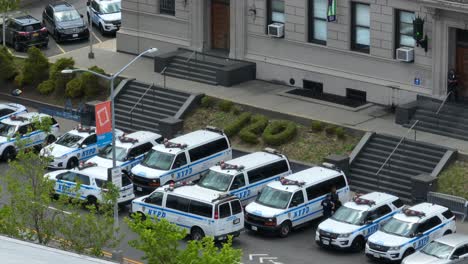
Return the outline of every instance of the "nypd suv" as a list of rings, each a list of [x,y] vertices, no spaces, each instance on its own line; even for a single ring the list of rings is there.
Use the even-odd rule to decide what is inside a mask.
[[[27,111],[26,107],[22,105],[18,104],[11,103],[7,103],[5,104],[0,104],[0,120],[5,119],[12,115],[16,115],[20,114],[28,112]]]
[[[101,34],[110,33],[114,33],[120,29],[121,23],[121,0],[88,0],[87,5],[87,9],[88,23],[91,19],[92,24],[96,25],[100,29]]]
[[[370,258],[380,260],[395,261],[399,261],[425,246],[428,243],[444,235],[450,234],[456,232],[455,218],[448,208],[439,205],[428,203],[422,203],[409,208],[403,209],[401,213],[396,214],[381,226],[380,230],[369,237],[366,245],[365,254]]]
[[[350,249],[357,252],[363,250],[365,246],[365,242],[367,238],[378,230],[379,226],[389,219],[392,216],[403,208],[403,202],[397,197],[389,194],[377,192],[375,192],[359,196],[355,196],[352,201],[346,203],[337,210],[331,217],[320,224],[317,229],[315,239],[318,245],[325,247],[331,247],[341,249]]]

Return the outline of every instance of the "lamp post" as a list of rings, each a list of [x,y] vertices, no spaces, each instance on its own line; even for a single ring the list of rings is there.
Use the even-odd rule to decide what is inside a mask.
[[[159,50],[156,48],[151,48],[141,53],[116,73],[110,76],[109,76],[85,69],[65,69],[60,72],[63,74],[71,74],[77,72],[87,72],[107,80],[110,81],[110,85],[111,93],[110,97],[111,101],[112,128],[112,169],[115,169],[117,167],[116,162],[116,149],[115,142],[116,138],[115,131],[115,116],[114,101],[115,97],[114,90],[114,80],[124,71],[131,65],[136,61],[143,56],[147,54],[153,53]],[[114,209],[114,227],[115,237],[119,236],[118,235],[117,231],[118,229],[118,206],[115,202]]]

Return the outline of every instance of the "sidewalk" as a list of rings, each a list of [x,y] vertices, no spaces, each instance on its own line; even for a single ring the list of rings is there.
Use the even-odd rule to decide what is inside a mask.
[[[394,123],[394,115],[387,112],[384,107],[374,105],[368,108],[356,112],[321,104],[286,97],[277,94],[291,89],[291,87],[257,80],[248,82],[232,87],[214,86],[175,78],[166,77],[166,87],[197,93],[203,93],[211,96],[229,100],[237,103],[256,107],[314,120],[318,120],[359,130],[390,134],[400,137],[407,133],[407,129]],[[115,72],[135,57],[134,55],[115,52],[115,40],[110,40],[94,46],[95,60],[88,59],[88,48],[78,49],[63,55],[59,55],[49,58],[53,61],[62,57],[74,57],[77,67],[87,68],[91,66],[96,65],[104,69],[108,72]],[[161,75],[154,72],[153,60],[149,58],[143,58],[125,71],[122,75],[134,77],[138,80],[163,86],[163,79]],[[418,131],[416,135],[417,140],[445,146],[450,148],[457,149],[464,154],[468,154],[468,142],[446,137]],[[414,138],[414,132],[410,132],[407,138]]]

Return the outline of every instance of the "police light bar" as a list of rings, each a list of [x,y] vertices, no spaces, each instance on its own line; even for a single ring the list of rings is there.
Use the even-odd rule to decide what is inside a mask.
[[[91,162],[81,162],[78,167],[79,170],[82,170],[88,168],[97,166],[97,163]]]
[[[185,149],[187,146],[187,144],[183,144],[171,142],[166,139],[165,139],[163,143],[163,145],[167,148],[176,148]]]
[[[222,129],[212,126],[206,126],[205,130],[206,128],[206,130],[222,134],[224,134],[224,131]]]
[[[234,196],[228,193],[222,193],[220,194],[219,194],[217,198],[213,199],[212,202],[219,201],[217,200],[221,200],[232,197]]]
[[[118,137],[119,140],[123,143],[137,143],[138,141],[138,139],[136,139],[129,137],[125,136],[125,134],[123,135]]]
[[[324,167],[330,169],[339,171],[340,169],[335,165],[331,163],[324,162],[323,164],[322,162],[322,167]]]
[[[79,132],[89,133],[93,133],[95,132],[95,128],[87,127],[83,127],[81,124],[75,129]]]
[[[287,179],[283,177],[282,176],[279,180],[282,185],[295,185],[301,187],[306,183],[302,181],[298,181]]]
[[[28,119],[28,118],[20,116],[19,116],[14,115],[10,116],[10,119],[14,121],[27,121]]]
[[[376,204],[375,201],[359,197],[362,195],[357,195],[353,197],[353,202],[354,202],[359,205],[366,205],[371,206]]]
[[[281,152],[275,149],[271,148],[266,148],[265,147],[264,152],[270,153],[271,154],[282,155]]]
[[[241,165],[236,165],[228,164],[223,161],[221,161],[216,164],[216,165],[221,166],[219,167],[223,170],[229,170],[234,169],[232,170],[242,171],[245,167]]]
[[[166,191],[172,191],[177,188],[184,186],[190,186],[195,184],[191,181],[187,181],[189,182],[185,182],[171,183],[170,182],[169,187],[165,188]]]
[[[418,211],[409,209],[410,208],[407,208],[402,210],[405,215],[408,216],[413,216],[420,217],[420,218],[425,216],[425,213],[423,212]]]

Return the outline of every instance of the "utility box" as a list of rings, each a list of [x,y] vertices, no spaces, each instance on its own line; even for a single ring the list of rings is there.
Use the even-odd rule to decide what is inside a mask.
[[[102,101],[99,101],[95,100],[85,103],[84,109],[80,113],[81,124],[84,126],[95,126],[96,122],[95,117],[95,106],[100,103],[102,103]]]
[[[427,200],[427,194],[432,191],[436,190],[437,177],[432,176],[428,174],[421,174],[411,178],[411,185],[412,199],[412,203],[415,204],[428,201]]]

